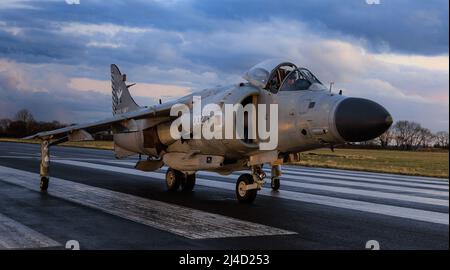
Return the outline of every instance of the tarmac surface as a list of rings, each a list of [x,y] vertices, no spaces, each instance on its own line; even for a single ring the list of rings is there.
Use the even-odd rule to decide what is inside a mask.
[[[270,171],[267,167],[268,180],[252,205],[238,204],[235,198],[235,183],[242,171],[226,176],[205,172],[198,172],[196,184],[193,192],[170,192],[166,190],[164,177],[166,168],[153,172],[144,172],[133,169],[137,158],[116,160],[110,151],[55,146],[51,148],[50,183],[48,192],[39,192],[39,145],[11,143],[0,143],[0,249],[65,249],[66,245],[83,249],[168,249],[185,250],[202,249],[364,249],[372,243],[382,249],[449,249],[449,179],[444,179],[293,166],[282,166],[281,189],[277,193],[270,189]]]

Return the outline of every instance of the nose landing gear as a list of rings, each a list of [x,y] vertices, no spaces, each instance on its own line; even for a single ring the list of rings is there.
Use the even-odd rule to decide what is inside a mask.
[[[257,189],[255,188],[248,188],[253,185],[254,181],[253,180],[253,176],[250,174],[242,174],[238,179],[236,185],[236,196],[239,202],[242,203],[250,203],[254,201],[256,197],[257,193]]]
[[[252,174],[242,174],[238,179],[236,185],[236,197],[240,203],[251,203],[255,200],[257,193],[261,188],[265,182],[264,179],[266,176],[265,172],[262,169],[262,165],[252,165]]]
[[[236,197],[240,203],[251,203],[256,199],[257,191],[261,189],[265,182],[264,179],[266,176],[265,172],[262,169],[262,165],[252,165],[252,174],[242,174],[238,179],[236,185]],[[277,191],[280,187],[281,165],[272,165],[271,172],[271,186],[272,190]]]

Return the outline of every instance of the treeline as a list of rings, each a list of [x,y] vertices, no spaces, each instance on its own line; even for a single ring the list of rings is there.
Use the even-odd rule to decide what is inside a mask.
[[[413,150],[434,148],[449,149],[449,133],[446,131],[440,131],[433,134],[429,129],[422,127],[419,123],[403,120],[397,122],[383,134],[377,138],[370,141],[360,143],[357,145],[371,148],[371,146],[377,148],[407,150]]]
[[[16,113],[13,119],[0,119],[0,137],[4,137],[21,138],[34,134],[38,132],[46,131],[61,128],[67,126],[57,121],[46,122],[40,121],[36,121],[31,113],[27,109],[22,109]]]

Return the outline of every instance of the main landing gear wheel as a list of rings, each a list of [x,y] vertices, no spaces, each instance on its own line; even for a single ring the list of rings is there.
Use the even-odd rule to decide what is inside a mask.
[[[49,178],[47,177],[41,177],[40,184],[40,190],[43,191],[47,191],[49,184]]]
[[[184,175],[183,173],[177,170],[170,168],[169,168],[166,173],[166,185],[168,190],[171,191],[176,191],[179,187],[182,181],[183,181]]]
[[[251,203],[255,200],[257,193],[257,189],[253,189],[247,190],[247,185],[253,184],[254,180],[253,181],[253,176],[250,174],[242,174],[238,179],[236,185],[236,194],[237,198],[240,203]]]
[[[280,186],[280,179],[278,178],[272,178],[271,181],[271,186],[272,190],[277,191],[279,190]]]
[[[182,191],[188,192],[193,190],[193,189],[195,185],[196,175],[194,174],[187,174],[186,176],[185,174],[181,182],[181,187]]]

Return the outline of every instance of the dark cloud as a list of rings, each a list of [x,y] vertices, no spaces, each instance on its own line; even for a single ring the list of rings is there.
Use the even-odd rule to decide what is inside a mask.
[[[448,54],[448,1],[442,0],[420,1],[381,1],[381,5],[369,5],[363,0],[334,1],[330,0],[316,1],[311,0],[299,1],[264,1],[256,0],[240,1],[236,0],[220,1],[107,1],[84,1],[79,5],[69,5],[62,1],[27,1],[23,3],[34,8],[0,8],[0,22],[5,24],[3,28],[14,27],[20,29],[19,33],[6,32],[0,25],[0,56],[24,62],[39,63],[52,62],[104,66],[112,62],[163,66],[178,65],[188,68],[204,67],[219,68],[216,63],[221,63],[220,68],[228,71],[241,71],[242,63],[252,63],[266,57],[257,51],[226,50],[225,45],[230,45],[234,48],[241,43],[248,43],[244,35],[241,40],[220,40],[221,44],[215,44],[207,40],[209,36],[222,32],[232,33],[238,30],[251,35],[255,26],[269,24],[273,21],[285,21],[285,26],[277,25],[282,28],[302,23],[307,31],[326,38],[342,39],[357,43],[370,51],[428,55],[441,54]],[[111,44],[123,44],[120,48],[86,46],[91,40],[102,39],[102,34],[92,37],[59,32],[61,25],[73,22],[84,24],[112,24],[126,27],[151,28],[157,31],[139,35],[124,33],[106,40]],[[197,49],[183,43],[180,34],[188,41],[197,44]],[[265,42],[275,42],[270,35]],[[298,31],[293,31],[290,35],[298,35]],[[249,25],[246,30],[242,26]],[[200,40],[192,36],[204,39]]]
[[[297,21],[305,23],[315,32],[328,36],[342,35],[350,38],[367,40],[366,47],[377,52],[387,50],[394,52],[432,55],[437,54],[444,54],[448,52],[449,29],[448,24],[449,2],[445,0],[413,1],[403,0],[392,1],[382,0],[380,5],[368,5],[365,0],[350,0],[344,1],[324,0],[320,1],[312,0],[269,1],[253,0],[241,1],[237,0],[219,1],[107,1],[85,1],[78,5],[68,5],[62,1],[40,1],[26,2],[27,5],[32,5],[34,9],[0,9],[0,18],[12,25],[43,30],[51,27],[51,23],[72,21],[87,23],[110,23],[128,26],[146,27],[151,26],[159,29],[186,32],[211,32],[221,30],[230,22],[254,21],[264,23],[271,19],[278,19],[288,21]]]
[[[72,39],[66,36],[40,29],[22,29],[20,34],[14,35],[0,30],[0,56],[24,62],[37,62],[43,63],[50,62],[73,63],[79,62],[83,57],[85,45],[78,39]]]
[[[205,16],[226,19],[242,20],[251,19],[263,22],[270,18],[280,18],[286,20],[306,22],[314,31],[321,32],[325,35],[336,35],[340,34],[358,39],[362,38],[367,40],[367,47],[374,51],[383,51],[388,48],[394,52],[422,54],[443,54],[448,53],[449,24],[448,20],[449,4],[448,0],[414,1],[401,0],[393,1],[381,0],[379,5],[368,5],[365,0],[349,0],[345,1],[325,0],[319,1],[313,0],[295,1],[267,1],[251,0],[245,1],[230,0],[226,1],[220,1],[194,2],[194,8],[201,11]]]
[[[252,65],[269,57],[289,58],[310,69],[325,83],[332,81],[343,86],[348,93],[372,98],[386,104],[399,117],[410,116],[425,121],[428,114],[433,119],[430,127],[448,127],[448,103],[439,102],[433,105],[429,97],[448,97],[448,71],[410,70],[391,67],[365,57],[365,53],[389,52],[403,54],[432,55],[448,55],[448,1],[441,0],[419,1],[393,1],[381,0],[381,5],[367,5],[365,0],[335,1],[331,0],[277,1],[246,0],[212,1],[99,1],[81,1],[81,5],[68,5],[62,1],[27,1],[22,4],[32,8],[3,8],[0,2],[0,118],[24,107],[30,108],[38,117],[47,120],[54,118],[66,122],[97,119],[110,115],[110,96],[91,92],[82,92],[67,88],[67,81],[74,77],[109,80],[109,63],[117,63],[129,76],[130,80],[153,83],[170,83],[198,89],[215,85],[235,83],[243,72]],[[2,71],[2,59],[14,60],[19,66],[9,68],[27,71],[19,76]],[[414,113],[408,113],[408,105],[397,106],[396,103],[408,104],[417,109]],[[148,104],[155,100],[141,98],[140,102]],[[390,91],[395,91],[395,99],[385,95]],[[446,112],[445,117],[437,117],[440,111]],[[20,82],[25,78],[27,82],[25,88]],[[407,95],[416,95],[412,99]],[[427,89],[425,94],[420,89]]]

